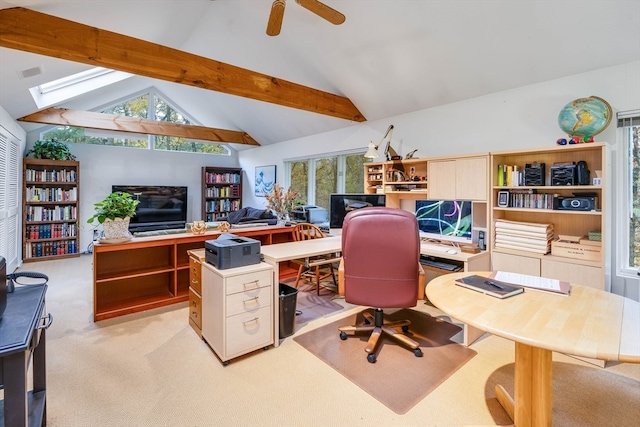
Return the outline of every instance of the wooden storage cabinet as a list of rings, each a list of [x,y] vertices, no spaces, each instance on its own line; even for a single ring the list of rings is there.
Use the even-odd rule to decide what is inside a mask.
[[[205,250],[202,249],[188,251],[189,255],[189,324],[202,339],[202,298],[201,275],[202,265],[205,261]]]
[[[98,243],[94,245],[93,261],[94,283],[94,322],[127,314],[187,301],[192,293],[191,273],[192,269],[190,251],[201,254],[200,258],[203,263],[205,241],[217,239],[222,233],[218,231],[208,231],[204,234],[196,235],[189,233],[173,234],[134,238],[128,242],[117,244]],[[261,226],[233,230],[234,234],[260,240],[262,245],[292,241],[292,227],[276,226]]]
[[[237,168],[202,167],[202,219],[205,221],[215,221],[217,216],[225,216],[232,212],[239,210],[242,206],[242,169]]]
[[[605,143],[588,143],[533,150],[523,150],[495,153],[491,154],[491,173],[492,177],[491,204],[491,216],[492,224],[501,219],[512,221],[548,224],[553,224],[555,238],[559,235],[585,236],[593,230],[601,233],[602,238],[600,259],[593,261],[584,260],[503,248],[492,248],[493,270],[504,270],[565,280],[601,289],[605,289],[605,247],[607,240],[605,223],[607,197],[606,192],[606,161],[607,149]],[[573,196],[574,192],[596,194],[598,201],[597,210],[588,211],[557,210],[546,208],[516,207],[498,207],[498,195],[500,191],[518,192],[522,191],[553,196]],[[585,160],[592,179],[599,170],[602,185],[567,185],[557,186],[551,185],[551,166],[555,163],[572,163]],[[518,166],[523,171],[526,165],[534,162],[545,163],[544,185],[514,186],[498,185],[498,165]],[[493,227],[492,242],[495,242],[495,227]]]
[[[381,194],[384,190],[383,185],[384,167],[384,163],[364,163],[364,175],[365,179],[364,186],[364,193],[369,194]]]
[[[229,360],[259,349],[274,344],[273,287],[273,267],[265,263],[229,269],[220,270],[209,264],[202,263],[202,305],[203,309],[202,336],[225,365]]]
[[[80,256],[78,227],[80,185],[79,161],[57,161],[45,159],[23,158],[23,165],[22,206],[23,210],[22,220],[23,250],[22,258],[24,262],[38,261]]]
[[[450,200],[454,199],[461,200],[486,201],[488,193],[488,179],[487,168],[489,160],[487,155],[463,157],[452,159],[428,160],[428,175],[429,190],[428,195],[429,199],[440,200]]]

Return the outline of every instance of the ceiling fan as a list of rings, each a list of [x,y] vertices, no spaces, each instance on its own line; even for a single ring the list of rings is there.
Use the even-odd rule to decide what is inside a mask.
[[[300,5],[315,14],[335,25],[341,25],[346,19],[344,15],[323,3],[317,0],[294,0]],[[275,36],[279,34],[281,29],[285,7],[286,0],[275,0],[272,5],[266,31],[267,35],[271,36]]]

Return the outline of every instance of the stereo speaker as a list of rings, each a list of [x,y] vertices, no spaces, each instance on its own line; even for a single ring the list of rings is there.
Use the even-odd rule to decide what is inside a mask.
[[[545,163],[538,163],[536,164],[526,164],[524,171],[524,182],[526,186],[545,186]]]
[[[563,210],[586,211],[591,211],[596,209],[596,197],[554,197],[554,210]]]
[[[551,166],[551,186],[564,186],[575,185],[576,181],[576,167],[575,163],[570,165],[555,165]]]

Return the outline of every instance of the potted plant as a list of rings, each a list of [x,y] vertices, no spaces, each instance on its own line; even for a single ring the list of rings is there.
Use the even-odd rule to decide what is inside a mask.
[[[131,194],[124,192],[113,192],[100,202],[94,204],[95,210],[95,214],[86,221],[91,224],[96,221],[103,225],[104,233],[106,239],[116,239],[129,237],[128,229],[130,220],[136,213],[136,208],[140,201],[133,198]]]
[[[61,142],[53,140],[39,140],[34,143],[33,148],[26,152],[25,157],[28,157],[40,159],[61,160],[76,160],[76,158],[70,151],[69,147],[65,144]]]
[[[290,187],[285,191],[283,187],[276,183],[274,185],[273,191],[265,196],[267,203],[267,208],[274,212],[280,221],[284,222],[289,221],[290,214],[294,207],[299,194],[299,192],[290,188]]]

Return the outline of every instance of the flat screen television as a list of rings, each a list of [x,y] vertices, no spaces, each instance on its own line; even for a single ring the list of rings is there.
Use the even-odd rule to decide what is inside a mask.
[[[459,200],[416,200],[415,212],[421,236],[438,240],[444,240],[468,243],[472,243],[472,202]]]
[[[185,228],[187,217],[187,186],[157,186],[135,185],[112,185],[112,192],[125,192],[130,194],[140,202],[136,209],[136,215],[130,219],[129,231],[133,233],[143,231],[147,231]]]
[[[347,213],[353,210],[373,206],[380,206],[384,207],[386,203],[386,196],[378,194],[355,194],[330,194],[330,228],[341,228],[345,217]]]

